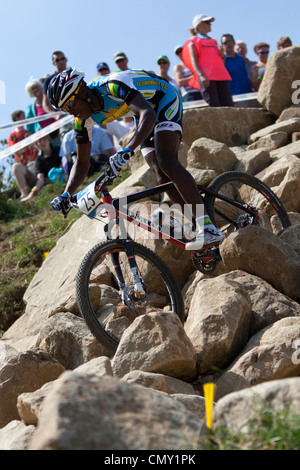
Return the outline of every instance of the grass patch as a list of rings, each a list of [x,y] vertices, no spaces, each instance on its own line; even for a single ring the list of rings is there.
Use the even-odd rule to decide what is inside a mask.
[[[207,450],[300,450],[300,415],[288,409],[275,410],[269,407],[265,403],[260,406],[259,411],[249,420],[247,432],[232,433],[226,429],[217,428],[208,436],[204,438],[200,448]]]

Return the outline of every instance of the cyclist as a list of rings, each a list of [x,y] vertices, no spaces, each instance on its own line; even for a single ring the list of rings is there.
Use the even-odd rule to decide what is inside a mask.
[[[195,217],[197,234],[195,239],[186,245],[186,250],[198,250],[204,245],[220,242],[224,238],[222,233],[214,226],[206,214],[197,217],[197,210],[203,203],[192,175],[178,162],[178,150],[182,134],[182,103],[181,98],[175,89],[169,82],[153,73],[140,70],[129,70],[117,72],[104,77],[98,77],[87,84],[84,80],[84,73],[78,71],[74,68],[68,68],[52,79],[48,88],[48,98],[53,106],[75,116],[75,135],[77,146],[77,160],[73,167],[64,193],[53,200],[51,204],[55,210],[68,209],[68,198],[84,180],[88,172],[90,157],[92,128],[95,124],[104,125],[132,112],[136,121],[136,130],[129,142],[127,147],[110,157],[110,165],[115,174],[127,163],[129,158],[134,154],[134,149],[139,146],[146,161],[156,175],[159,184],[170,181],[174,183],[176,189],[170,192],[169,196],[174,203],[179,203],[183,209],[184,204],[189,204]]]

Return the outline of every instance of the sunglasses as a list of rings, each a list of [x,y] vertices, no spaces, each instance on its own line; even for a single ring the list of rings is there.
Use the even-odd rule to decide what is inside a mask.
[[[158,65],[166,64],[170,63],[167,61],[162,61],[158,62]]]
[[[56,59],[55,58],[55,63],[56,63],[66,60],[66,58],[64,57]]]
[[[61,109],[66,112],[68,112],[73,108],[75,101],[76,96],[74,94],[65,104]]]
[[[64,105],[61,109],[62,110],[66,112],[69,112],[73,107],[75,103],[75,99],[77,98],[83,101],[87,101],[86,97],[79,93],[81,86],[82,85],[80,85],[75,92]]]
[[[203,21],[203,23],[210,25],[211,25],[211,21]]]
[[[269,54],[269,51],[258,51],[259,54]]]
[[[231,43],[232,42],[234,41],[231,39],[223,42],[222,41],[222,45],[226,45]]]

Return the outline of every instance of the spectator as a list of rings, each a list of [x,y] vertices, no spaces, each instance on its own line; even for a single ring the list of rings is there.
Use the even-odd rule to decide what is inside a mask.
[[[287,36],[283,36],[285,37],[281,37],[277,42],[277,49],[280,50],[285,48],[293,46],[292,45],[292,40]]]
[[[61,72],[66,69],[67,65],[67,60],[68,60],[63,52],[59,51],[54,51],[52,54],[52,62],[56,69],[54,73],[48,76],[47,77],[44,81],[43,86],[43,106],[46,112],[48,113],[52,113],[56,110],[52,107],[48,99],[47,94],[47,89],[49,84],[51,80],[56,74]]]
[[[97,171],[99,171],[102,166],[109,161],[109,157],[114,153],[113,145],[106,131],[98,126],[94,126],[92,130],[91,153],[90,168],[88,176],[90,176]],[[69,177],[70,171],[76,159],[76,146],[74,130],[71,130],[64,135],[60,149],[59,156],[62,157],[62,165],[66,176]]]
[[[170,61],[166,55],[162,55],[157,58],[158,69],[158,75],[162,77],[174,86],[180,94],[180,87],[177,83],[175,79],[169,76],[168,73],[170,65]]]
[[[123,70],[121,71],[127,70],[129,69],[128,64],[128,59],[125,53],[123,52],[118,52],[114,54],[113,58],[115,63],[119,70]]]
[[[28,96],[36,99],[27,107],[26,118],[29,119],[38,116],[48,114],[43,107],[43,87],[42,83],[38,80],[30,79],[25,88]],[[38,122],[33,123],[26,126],[30,134],[33,134],[41,129],[46,127],[55,121],[55,119],[51,118]],[[51,135],[51,139],[56,140],[58,137],[59,133],[56,129]]]
[[[109,67],[106,62],[101,62],[97,64],[97,75],[100,76],[107,75],[111,72],[110,71]]]
[[[188,68],[186,68],[182,61],[182,52],[183,46],[179,45],[175,47],[174,51],[181,63],[175,65],[174,70],[173,68],[174,77],[177,83],[180,88],[183,102],[193,101],[203,99],[200,91],[188,85],[189,80],[192,78],[193,74]]]
[[[28,168],[31,166],[33,166],[38,154],[37,150],[33,146],[29,146],[13,155],[16,163],[20,163]],[[30,136],[29,130],[25,129],[23,125],[20,125],[13,131],[9,134],[8,139],[8,147],[9,147],[17,143]],[[13,112],[11,116],[13,122],[16,122],[25,120],[25,114],[23,110],[18,110]],[[24,194],[21,192],[22,196]]]
[[[223,34],[221,38],[221,44],[223,49],[225,60],[225,66],[231,77],[230,87],[231,89],[232,95],[244,94],[252,91],[252,89],[248,75],[245,62],[242,56],[234,52],[235,41],[232,34]]]
[[[254,52],[258,55],[259,59],[259,61],[252,67],[251,72],[251,78],[255,91],[257,91],[258,90],[264,75],[269,53],[269,48],[270,48],[269,44],[268,44],[264,42],[260,42],[260,43],[254,46]]]
[[[203,14],[199,14],[194,17],[193,22],[193,28],[189,29],[193,37],[186,42],[183,48],[182,53],[183,61],[187,68],[193,71],[193,76],[187,84],[200,90],[205,100],[209,106],[233,106],[232,96],[229,84],[231,78],[223,62],[223,53],[216,40],[209,37],[208,34],[211,30],[211,24],[216,18]]]
[[[251,60],[247,58],[247,52],[248,52],[246,43],[240,40],[237,40],[234,47],[234,51],[238,54],[242,56],[245,62],[246,67],[249,80],[252,87],[253,88],[251,81],[251,69],[255,64],[257,62]]]
[[[49,173],[53,168],[57,168],[61,167],[61,159],[59,156],[60,147],[54,146],[49,136],[45,136],[36,143],[37,147],[40,151],[35,163],[35,174],[30,171],[29,179],[24,178],[25,182],[28,186],[32,188],[28,196],[23,198],[21,202],[27,203],[31,199],[37,195],[39,191],[43,187],[50,182],[49,177]]]

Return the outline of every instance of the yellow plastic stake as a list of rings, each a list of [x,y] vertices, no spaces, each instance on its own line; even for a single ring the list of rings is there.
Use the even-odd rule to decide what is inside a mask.
[[[211,430],[213,429],[213,424],[212,413],[214,396],[215,388],[215,384],[213,383],[207,383],[203,385],[205,399],[206,419],[206,423],[207,427]]]

